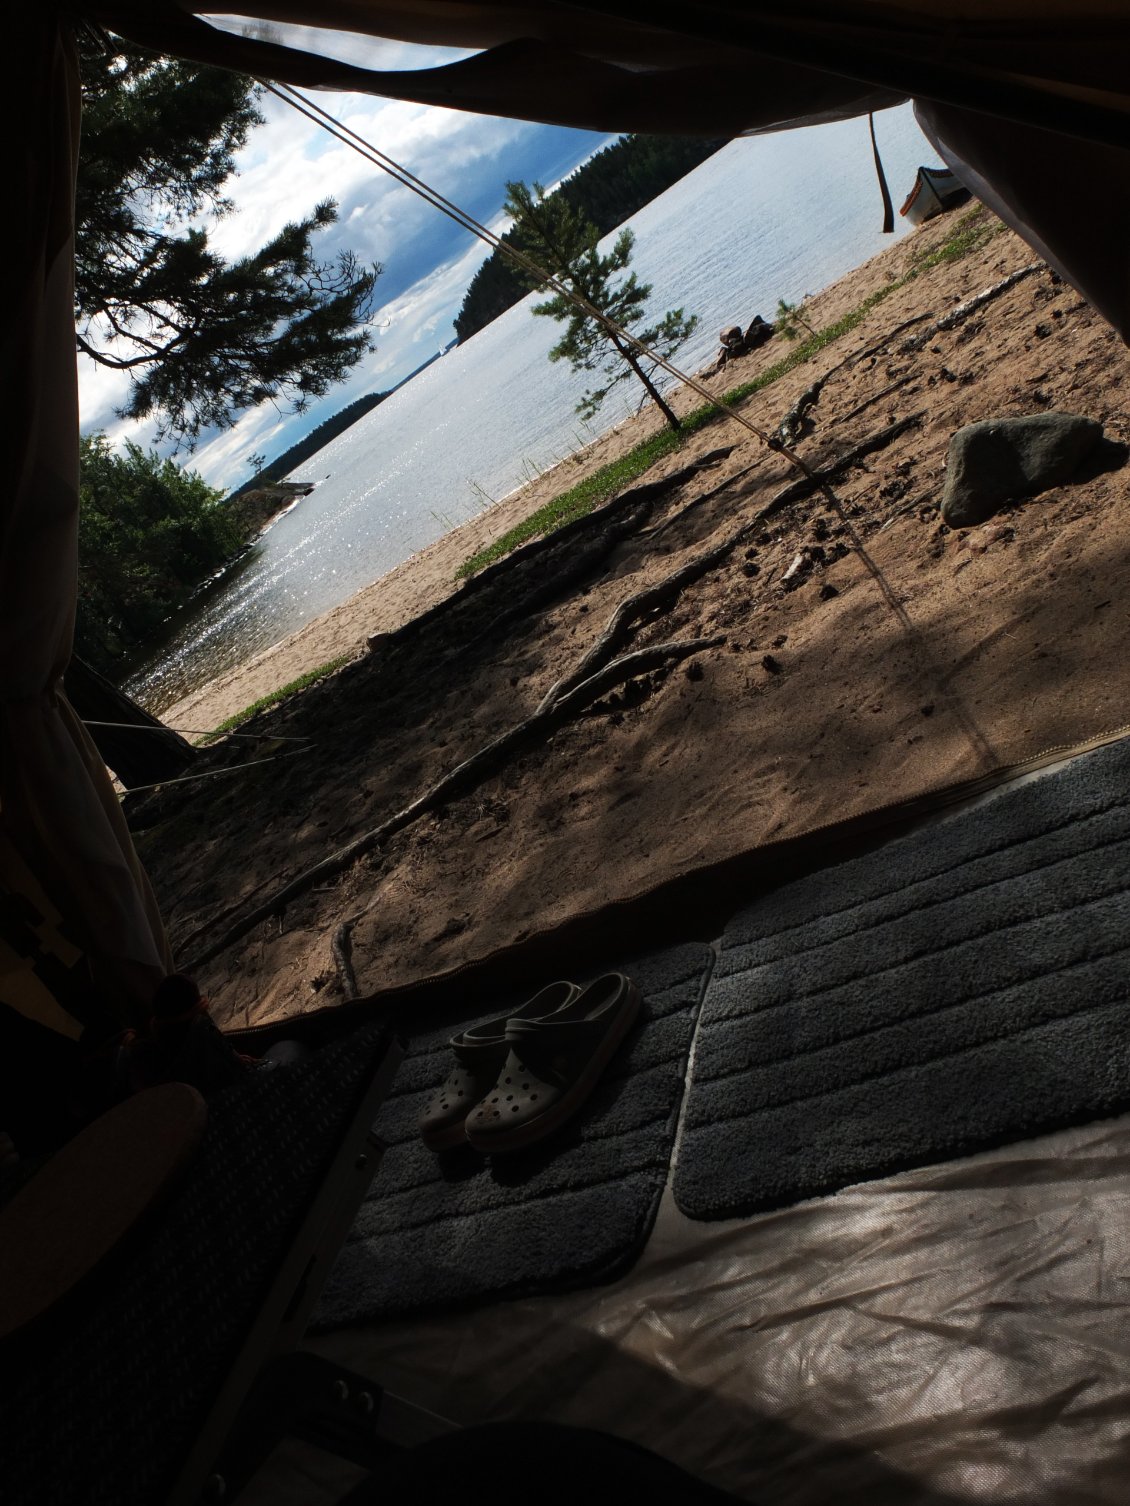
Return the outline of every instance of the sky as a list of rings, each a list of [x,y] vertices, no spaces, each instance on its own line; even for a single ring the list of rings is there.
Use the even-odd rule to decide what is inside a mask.
[[[253,131],[237,160],[238,173],[225,187],[236,210],[220,220],[204,219],[213,247],[230,259],[249,252],[328,197],[338,201],[339,222],[314,240],[320,258],[349,247],[363,262],[382,264],[375,295],[375,351],[364,357],[348,378],[300,417],[266,404],[242,416],[231,431],[203,435],[191,455],[183,447],[175,458],[218,487],[232,488],[250,477],[249,456],[258,451],[270,460],[357,397],[394,386],[455,337],[452,324],[470,280],[489,248],[275,96],[266,93],[259,104],[266,123]],[[550,187],[612,138],[582,131],[471,114],[362,95],[318,91],[316,101],[339,120],[496,232],[506,225],[500,211],[507,179],[538,180]],[[103,431],[115,444],[129,438],[148,448],[154,442],[154,424],[123,421],[114,414],[128,393],[128,377],[78,357],[82,431]],[[428,67],[464,55],[453,51],[375,42],[367,44],[373,67]]]

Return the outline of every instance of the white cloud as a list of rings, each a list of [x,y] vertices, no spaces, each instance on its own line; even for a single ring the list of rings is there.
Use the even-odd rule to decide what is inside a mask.
[[[291,445],[329,415],[365,393],[393,386],[454,337],[443,321],[450,320],[475,269],[488,250],[476,240],[460,256],[432,270],[381,310],[381,319],[389,321],[389,328],[377,332],[377,349],[334,393],[323,408],[300,420],[280,421],[277,412],[268,406],[243,416],[234,428],[201,447],[190,463],[214,485],[237,486],[247,475],[246,456],[275,439],[275,450]]]
[[[238,176],[228,185],[236,209],[225,217],[205,221],[214,248],[229,260],[248,253],[328,197],[338,201],[342,222],[320,237],[320,252],[328,257],[348,246],[363,262],[381,262],[386,269],[376,294],[387,288],[387,301],[377,309],[374,331],[379,349],[308,416],[298,419],[270,408],[242,416],[233,430],[208,439],[188,461],[216,485],[235,485],[245,477],[245,455],[270,443],[276,453],[357,396],[398,382],[454,335],[450,325],[467,285],[488,249],[441,219],[437,210],[275,96],[266,93],[261,104],[266,124],[253,132],[237,161]],[[459,204],[473,205],[484,197],[497,204],[508,157],[541,141],[542,126],[361,95],[316,92],[316,101],[336,118]],[[80,405],[84,430],[103,429],[116,443],[127,437],[145,445],[153,444],[155,425],[130,423],[114,416],[129,391],[128,377],[80,357]],[[425,66],[458,54],[375,43],[381,67]],[[591,146],[589,137],[568,143],[546,135],[546,149],[559,157],[572,146],[581,157]],[[496,214],[494,229],[505,228],[505,219]],[[344,56],[357,38],[341,43]]]
[[[269,404],[244,414],[231,429],[223,433],[190,458],[185,458],[186,467],[198,471],[210,484],[231,488],[248,479],[252,471],[247,460],[255,452],[275,453],[286,445],[281,438],[286,427],[285,419]]]

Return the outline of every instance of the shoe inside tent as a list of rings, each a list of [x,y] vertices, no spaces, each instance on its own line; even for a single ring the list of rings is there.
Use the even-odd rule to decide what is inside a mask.
[[[1130,338],[1130,278],[1119,214],[1130,189],[1130,33],[1124,0],[794,0],[790,3],[651,4],[644,22],[633,4],[464,4],[454,0],[260,0],[213,16],[172,0],[108,3],[20,6],[8,20],[10,80],[5,91],[14,275],[3,352],[9,435],[0,540],[0,887],[7,921],[0,938],[7,1061],[47,1059],[42,1041],[67,1041],[110,1017],[123,1025],[145,1010],[154,985],[172,964],[161,919],[100,759],[61,691],[74,623],[78,495],[78,423],[73,308],[73,192],[80,121],[74,27],[98,26],[149,49],[304,87],[359,91],[452,108],[605,131],[741,134],[846,118],[913,100],[919,121],[953,171],[1088,300],[1124,339]],[[467,57],[441,67],[392,72],[367,66],[372,38],[466,49]],[[807,1223],[764,1257],[775,1270],[819,1254]],[[1077,1136],[1055,1177],[1079,1191],[1088,1141]],[[1087,1384],[1073,1381],[1071,1395],[1042,1392],[1025,1417],[1069,1407]],[[591,1346],[614,1344],[623,1313],[602,1311]],[[1068,1218],[1064,1199],[1024,1209],[1023,1219]],[[823,1249],[835,1261],[873,1216],[861,1213],[851,1232]],[[827,1337],[845,1355],[872,1318]],[[722,1394],[732,1378],[706,1366],[702,1383]],[[886,1278],[879,1258],[868,1274],[872,1302]],[[895,1198],[926,1196],[926,1178]],[[756,1322],[767,1330],[780,1316],[763,1309]],[[840,1293],[840,1316],[861,1298]],[[661,1278],[679,1286],[678,1261]],[[987,1476],[976,1499],[995,1499]],[[785,1281],[780,1302],[800,1300]],[[778,1499],[808,1499],[790,1486]],[[957,1428],[944,1447],[961,1448]],[[79,953],[90,970],[76,978]]]

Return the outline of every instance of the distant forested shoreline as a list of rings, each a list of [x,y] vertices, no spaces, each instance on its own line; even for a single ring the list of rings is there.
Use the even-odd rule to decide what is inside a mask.
[[[329,443],[387,397],[388,392],[378,392],[365,395],[344,407],[312,430],[309,434],[286,450],[231,493],[227,500],[232,502],[246,493],[279,481]]]
[[[629,134],[597,153],[562,184],[551,197],[560,196],[597,226],[602,235],[611,231],[726,144],[727,138],[669,137]],[[481,266],[469,286],[454,324],[459,341],[466,340],[522,298],[528,290],[511,263],[497,249]],[[509,231],[501,239],[510,241]]]

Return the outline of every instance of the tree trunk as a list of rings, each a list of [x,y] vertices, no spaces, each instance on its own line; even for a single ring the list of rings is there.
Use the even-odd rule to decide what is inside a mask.
[[[102,758],[127,789],[158,782],[182,774],[196,758],[196,750],[181,736],[161,723],[78,657],[72,657],[64,676],[64,690],[72,706],[84,722]]]
[[[682,428],[677,416],[663,398],[648,376],[643,370],[634,349],[625,345],[613,334],[609,331],[613,343],[620,354],[628,363],[642,384],[660,409],[671,428],[677,432]]]

